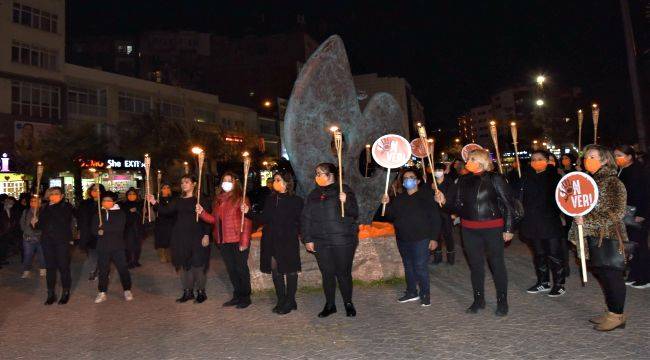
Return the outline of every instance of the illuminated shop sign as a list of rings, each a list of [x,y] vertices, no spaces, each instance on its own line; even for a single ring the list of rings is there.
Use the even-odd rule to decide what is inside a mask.
[[[83,159],[78,160],[81,168],[90,168],[105,169],[109,168],[114,169],[139,169],[144,167],[144,162],[140,160],[132,160],[121,158],[109,158],[105,160]]]

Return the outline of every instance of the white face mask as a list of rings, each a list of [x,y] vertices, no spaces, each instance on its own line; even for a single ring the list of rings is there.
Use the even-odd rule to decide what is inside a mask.
[[[444,175],[444,171],[435,171],[434,174],[435,178],[442,178]]]
[[[221,187],[225,192],[230,192],[233,188],[233,183],[231,182],[222,182]]]

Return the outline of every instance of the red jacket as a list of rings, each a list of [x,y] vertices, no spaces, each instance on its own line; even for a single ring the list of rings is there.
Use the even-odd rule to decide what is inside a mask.
[[[204,211],[200,214],[200,218],[204,221],[213,225],[213,236],[216,244],[231,243],[239,243],[240,247],[249,248],[252,230],[252,221],[246,217],[244,221],[243,233],[241,230],[241,220],[242,216],[241,209],[241,200],[239,199],[235,202],[229,201],[227,193],[223,193],[217,196],[213,205],[212,213]],[[219,230],[219,223],[221,226],[221,233]],[[245,203],[249,204],[248,198]]]

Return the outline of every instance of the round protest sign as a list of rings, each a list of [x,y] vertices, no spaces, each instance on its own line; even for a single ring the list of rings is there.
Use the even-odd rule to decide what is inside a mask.
[[[484,149],[483,147],[479,145],[474,143],[471,143],[464,146],[461,151],[461,156],[463,160],[463,161],[467,162],[469,153],[474,150],[480,149]]]
[[[412,153],[415,156],[422,159],[427,157],[426,145],[425,147],[424,143],[426,142],[429,148],[429,154],[433,154],[434,146],[433,147],[433,142],[430,142],[426,141],[421,138],[417,138],[413,140],[412,140],[410,144]]]
[[[411,145],[406,139],[401,136],[393,134],[389,134],[381,137],[374,142],[371,153],[373,158],[380,166],[391,169],[400,167],[407,163],[411,156]]]
[[[588,213],[594,208],[598,201],[599,194],[597,185],[591,176],[581,172],[571,172],[562,177],[556,188],[555,197],[556,202],[561,211],[567,215],[574,217],[578,216],[582,216]]]

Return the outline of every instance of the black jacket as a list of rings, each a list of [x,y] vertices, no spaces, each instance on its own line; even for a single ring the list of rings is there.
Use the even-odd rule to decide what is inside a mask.
[[[99,221],[98,216],[94,216],[91,220],[91,225],[90,225],[93,236],[98,237],[97,244],[97,252],[108,252],[125,249],[124,232],[126,221],[126,217],[123,211],[118,208],[116,209],[107,210],[103,209],[101,210],[103,235],[98,235]]]
[[[635,216],[645,217],[647,223],[649,215],[648,211],[648,203],[650,200],[648,196],[649,192],[648,187],[649,186],[647,173],[644,170],[643,166],[639,162],[634,162],[633,164],[620,170],[618,176],[625,186],[627,193],[627,205],[632,206],[636,206],[637,210]]]
[[[155,224],[154,231],[155,239],[154,244],[156,249],[161,248],[170,248],[172,230],[176,219],[176,215],[172,213],[173,214],[167,214],[158,212],[155,220]],[[172,197],[161,197],[157,201],[164,206],[168,205],[172,201]]]
[[[263,211],[251,211],[246,216],[263,225],[260,249],[260,270],[265,273],[271,273],[272,267],[272,258],[276,259],[279,273],[283,274],[301,271],[299,232],[300,228],[300,219],[304,201],[299,196],[283,194],[272,192],[264,201]]]
[[[339,197],[339,184],[335,183],[324,187],[317,186],[308,196],[302,213],[301,222],[301,231],[304,243],[314,242],[316,246],[331,245],[335,246],[355,244],[358,242],[358,228],[357,219],[359,211],[355,195],[350,187],[344,185],[343,189],[347,196],[345,207],[345,217],[341,217],[341,211]]]
[[[524,210],[524,216],[520,224],[520,234],[529,239],[535,238],[544,239],[557,238],[562,236],[562,227],[560,217],[560,212],[555,200],[555,189],[561,177],[554,168],[548,168],[541,173],[531,172],[526,173],[521,182],[520,197]]]
[[[93,218],[97,218],[98,214],[98,208],[96,200],[90,198],[82,200],[77,210],[77,218],[78,220],[77,225],[79,229],[80,236],[79,241],[79,246],[82,248],[88,248],[93,249],[96,247],[97,239],[91,228],[91,223]]]
[[[72,241],[72,232],[73,210],[72,206],[68,202],[62,201],[54,205],[50,204],[43,207],[37,221],[36,228],[42,230],[41,242],[44,246],[52,244],[66,244]]]
[[[438,203],[435,202],[434,193],[427,184],[421,184],[419,190],[410,196],[406,191],[399,194],[387,204],[386,213],[386,219],[394,224],[397,241],[410,241],[437,240],[441,225],[441,217]]]
[[[144,238],[144,226],[142,222],[143,217],[142,212],[144,203],[142,200],[134,201],[127,201],[120,202],[119,206],[126,216],[126,223],[124,235],[127,242],[131,243],[137,239],[138,240]]]
[[[448,191],[445,207],[463,219],[474,221],[483,221],[492,220],[504,218],[504,232],[513,232],[513,220],[512,193],[510,187],[502,175],[491,172],[483,172],[477,175],[469,174],[460,176],[457,181]]]

